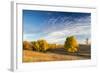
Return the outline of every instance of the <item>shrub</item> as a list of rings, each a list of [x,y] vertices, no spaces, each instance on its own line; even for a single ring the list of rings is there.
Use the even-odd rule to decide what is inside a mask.
[[[69,52],[78,52],[78,48],[79,50],[78,46],[79,46],[77,41],[75,37],[74,36],[70,36],[68,37],[67,37],[64,45],[65,49]]]

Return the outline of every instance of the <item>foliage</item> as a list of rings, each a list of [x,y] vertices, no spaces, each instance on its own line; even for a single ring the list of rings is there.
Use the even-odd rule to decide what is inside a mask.
[[[75,37],[74,36],[71,36],[67,37],[64,45],[65,49],[69,52],[77,52],[79,48],[77,47],[79,46],[77,41]]]

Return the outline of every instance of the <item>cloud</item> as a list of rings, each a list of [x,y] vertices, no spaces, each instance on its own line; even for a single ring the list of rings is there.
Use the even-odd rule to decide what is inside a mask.
[[[45,32],[41,32],[41,33],[34,33],[34,34],[26,34],[26,35],[24,35],[25,36],[25,38],[29,38],[28,40],[37,40],[42,38],[42,39],[46,39],[49,43],[58,43],[58,44],[60,43],[60,44],[63,44],[67,36],[74,35],[74,36],[79,36],[82,37],[82,36],[87,36],[87,35],[90,35],[90,26],[89,25],[86,25],[86,26],[71,26],[71,27],[67,27],[65,29],[59,29],[59,30],[51,31],[51,32],[45,33]],[[79,39],[79,42],[82,42],[83,41],[83,39]],[[78,24],[79,25],[79,24]],[[52,29],[51,30],[52,30]],[[41,33],[42,33],[42,34]],[[85,38],[84,39],[85,39]]]
[[[83,36],[90,35],[90,29],[89,28],[91,27],[87,26],[80,26],[76,27],[71,27],[71,29],[69,28],[62,30],[51,32],[41,38],[47,39],[46,40],[50,43],[59,43],[57,44],[61,43],[60,44],[65,42],[66,37],[72,35],[77,36],[81,36],[79,37]],[[79,42],[83,41],[83,40],[82,38]],[[86,39],[85,37],[84,40]]]
[[[91,17],[89,16],[78,17],[77,19],[77,17],[67,16],[60,16],[56,17],[52,16],[52,15],[51,13],[49,18],[48,16],[48,18],[44,20],[43,24],[45,24],[45,25],[44,27],[40,27],[36,29],[33,29],[32,32],[25,34],[24,35],[24,39],[31,40],[37,40],[43,38],[41,39],[45,39],[50,43],[58,43],[63,44],[67,36],[73,35],[77,37],[78,37],[78,41],[81,42],[85,39],[88,38],[90,38],[91,30],[90,32],[91,28],[90,26],[91,22]]]
[[[59,31],[59,30],[68,29],[70,30],[72,28],[73,29],[74,26],[76,28],[76,26],[83,26],[84,28],[85,26],[89,25],[90,28],[90,23],[91,23],[91,17],[90,16],[83,16],[83,17],[78,18],[76,17],[76,18],[75,17],[73,18],[71,16],[58,16],[58,17],[54,17],[54,16],[48,17],[49,18],[44,21],[44,24],[46,24],[46,26],[44,26],[44,28],[42,28],[42,30],[43,32],[47,32],[48,33],[49,32],[49,33],[54,31]],[[69,28],[70,28],[70,29]],[[78,29],[79,29],[79,28]]]

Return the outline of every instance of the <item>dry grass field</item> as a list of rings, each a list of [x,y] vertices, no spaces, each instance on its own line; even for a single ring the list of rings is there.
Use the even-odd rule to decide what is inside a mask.
[[[62,61],[67,60],[65,61],[70,60],[82,60],[91,59],[91,49],[90,45],[80,45],[80,47],[79,45],[80,49],[78,53],[67,53],[66,50],[65,50],[62,48],[51,49],[46,52],[40,52],[28,50],[23,50],[23,62],[38,62],[51,61],[60,61],[64,60]]]

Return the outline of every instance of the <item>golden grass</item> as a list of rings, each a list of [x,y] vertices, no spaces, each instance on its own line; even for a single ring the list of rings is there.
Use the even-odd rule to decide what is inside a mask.
[[[23,50],[23,62],[39,62],[43,61],[41,62],[48,61],[55,61],[68,60],[75,60],[86,59],[81,57],[76,56],[66,55],[57,54],[53,53],[45,53],[33,51],[27,50]]]

